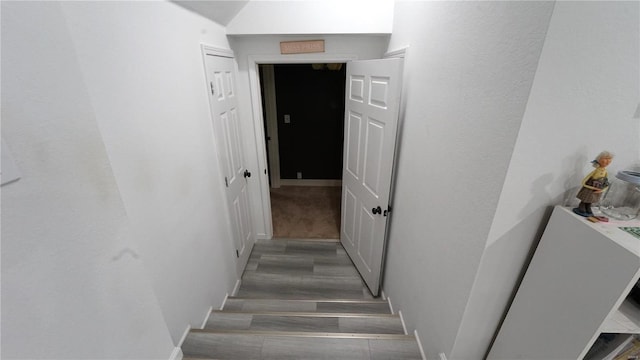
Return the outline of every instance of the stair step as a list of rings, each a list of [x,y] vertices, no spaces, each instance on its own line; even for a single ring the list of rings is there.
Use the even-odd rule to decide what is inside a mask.
[[[382,300],[365,300],[343,299],[338,300],[310,299],[256,299],[237,297],[229,297],[225,302],[223,310],[228,311],[241,311],[248,312],[271,311],[304,312],[343,313],[384,314],[390,314],[391,312],[387,301]]]
[[[252,271],[245,271],[242,278],[242,283],[237,295],[242,297],[261,298],[269,297],[275,294],[282,298],[333,299],[338,298],[361,299],[373,298],[359,276],[343,276],[321,275],[314,274],[310,275],[292,273],[288,274],[277,274]]]
[[[266,312],[248,313],[244,312],[212,311],[204,329],[231,330],[240,330],[261,331],[265,330],[282,331],[317,332],[344,333],[391,334],[405,334],[400,318],[396,315],[388,314],[352,314],[340,313]]]
[[[393,359],[397,360],[414,359],[422,359],[415,337],[406,335],[372,334],[316,333],[273,331],[233,331],[191,330],[181,347],[185,358],[228,359],[318,359]]]
[[[351,276],[358,277],[359,275],[351,261],[346,255],[342,257],[322,255],[298,255],[276,254],[262,254],[261,256],[253,258],[245,270],[248,272],[252,271],[262,273],[273,274],[312,275],[339,276]]]

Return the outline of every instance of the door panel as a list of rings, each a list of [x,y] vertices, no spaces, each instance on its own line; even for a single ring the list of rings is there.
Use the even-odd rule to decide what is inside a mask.
[[[215,87],[218,91],[216,92],[217,100],[222,102],[225,98],[225,94],[223,90],[225,87],[223,81],[223,73],[218,71],[214,73],[215,83]]]
[[[247,187],[244,187],[241,194],[242,208],[243,213],[241,217],[243,224],[243,229],[242,236],[243,242],[241,245],[240,251],[242,254],[245,250],[245,247],[250,243],[253,233],[252,231],[253,225],[251,222],[251,217],[248,193],[247,192]]]
[[[360,150],[360,132],[362,117],[358,114],[350,112],[347,121],[347,129],[345,139],[345,147],[346,155],[345,170],[349,171],[352,176],[359,179],[359,162],[360,158],[359,154]]]
[[[234,176],[233,165],[232,160],[232,150],[229,145],[225,145],[220,151],[221,156],[222,156],[229,160],[220,163],[223,164],[225,171],[224,175],[228,179],[232,180]],[[220,127],[223,129],[220,133],[219,137],[224,137],[224,143],[228,144],[232,141],[229,137],[229,122],[227,113],[222,113],[219,115]]]
[[[375,226],[376,220],[369,209],[362,207],[361,210],[360,236],[357,249],[359,257],[365,267],[366,271],[371,272],[372,268],[376,266],[373,258],[373,250],[372,243],[365,240],[373,237],[375,233]]]
[[[349,77],[350,83],[350,88],[347,90],[348,96],[352,101],[363,102],[364,98],[364,76],[357,75],[353,75]]]
[[[390,191],[400,99],[403,59],[386,59],[384,60],[356,61],[347,63],[347,74],[346,93],[343,186],[341,241],[373,295],[378,295],[383,267],[386,229],[388,215]]]
[[[355,196],[350,190],[348,186],[343,186],[343,190],[344,196],[343,195],[342,218],[341,224],[342,228],[341,235],[341,239],[348,242],[351,247],[355,246],[356,223],[357,201]]]
[[[236,265],[238,276],[242,273],[247,262],[251,248],[255,240],[251,216],[249,199],[247,195],[247,178],[243,175],[246,169],[244,159],[238,119],[237,100],[235,93],[235,64],[233,58],[205,55],[207,78],[209,85],[211,110],[215,142],[221,169],[224,176],[227,207],[231,223],[233,242],[238,260]]]
[[[380,177],[382,152],[383,148],[384,129],[385,125],[381,122],[370,118],[367,124],[367,133],[365,143],[365,164],[363,184],[375,198],[379,198]]]
[[[378,107],[384,109],[388,109],[388,98],[389,82],[389,78],[385,77],[371,77],[370,96],[370,105]]]
[[[237,114],[235,109],[231,109],[229,113],[229,129],[230,133],[228,134],[229,140],[228,140],[231,147],[231,159],[232,167],[234,171],[234,181],[235,179],[235,175],[243,173],[244,168],[243,161],[242,153],[241,140],[239,135],[238,122]]]

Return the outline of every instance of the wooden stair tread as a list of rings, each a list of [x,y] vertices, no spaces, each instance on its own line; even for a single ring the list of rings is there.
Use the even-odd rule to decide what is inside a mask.
[[[312,299],[257,299],[235,298],[230,298],[224,303],[223,311],[243,311],[247,312],[256,311],[276,311],[299,312],[347,313],[391,314],[391,311],[388,302],[381,300],[365,300],[343,299],[324,300]]]
[[[322,333],[310,334],[287,332],[213,332],[202,330],[190,332],[182,347],[185,357],[197,357],[227,359],[282,359],[287,358],[324,359],[329,358],[365,360],[370,359],[392,359],[397,360],[422,359],[420,351],[415,337],[410,335],[358,334],[338,334]]]
[[[190,334],[205,334],[244,335],[273,336],[317,338],[355,339],[374,339],[397,340],[416,340],[415,336],[402,334],[386,334],[364,333],[345,333],[323,332],[312,332],[290,331],[278,331],[266,330],[262,331],[252,330],[227,330],[205,329],[191,329]]]
[[[387,300],[372,297],[356,270],[348,268],[353,264],[339,243],[280,240],[275,241],[263,240],[256,243],[236,294],[227,298],[221,310],[211,310],[204,329],[193,329],[187,335],[182,346],[184,360],[239,359],[321,359],[334,358],[344,360],[392,359],[397,360],[422,359],[422,354],[415,336],[406,334],[400,316],[393,313]]]

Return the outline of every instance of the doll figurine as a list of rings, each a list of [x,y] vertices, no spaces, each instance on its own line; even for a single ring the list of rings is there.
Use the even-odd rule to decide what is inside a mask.
[[[613,155],[607,151],[603,151],[591,162],[596,169],[585,177],[582,182],[582,187],[579,191],[576,197],[581,200],[578,206],[572,210],[577,214],[586,217],[592,217],[593,215],[591,208],[591,205],[599,201],[602,193],[607,189],[609,185],[608,176],[606,168],[612,161]]]

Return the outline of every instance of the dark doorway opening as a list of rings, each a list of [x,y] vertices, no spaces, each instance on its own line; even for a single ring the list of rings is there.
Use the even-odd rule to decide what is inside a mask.
[[[340,204],[343,155],[345,92],[346,67],[344,63],[331,64],[289,64],[259,65],[263,108],[263,115],[266,138],[269,175],[271,190],[272,213],[274,237],[293,238],[339,238],[340,220]],[[269,113],[270,106],[276,108]],[[279,181],[273,182],[274,176]]]

